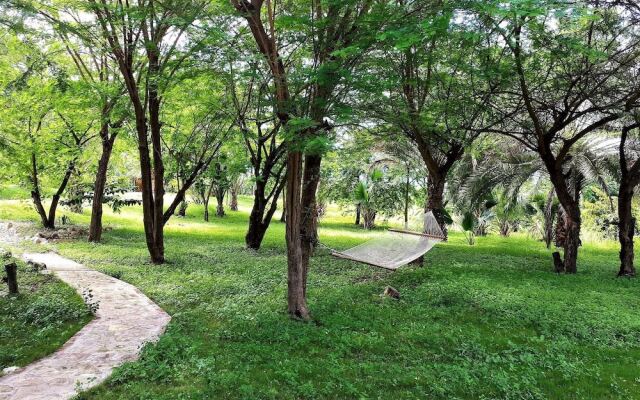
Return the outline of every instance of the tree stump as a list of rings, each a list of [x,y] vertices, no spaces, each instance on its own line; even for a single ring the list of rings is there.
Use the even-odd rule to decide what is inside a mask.
[[[556,273],[560,273],[564,272],[565,269],[563,260],[562,260],[559,252],[555,252],[553,253],[552,254],[554,263],[555,271]]]
[[[11,294],[18,294],[17,273],[17,264],[14,262],[10,262],[12,263],[5,264],[5,271],[7,275],[4,279],[8,285],[10,295]]]
[[[392,287],[388,286],[387,286],[384,291],[383,295],[389,297],[396,299],[400,299],[400,295],[399,291]]]

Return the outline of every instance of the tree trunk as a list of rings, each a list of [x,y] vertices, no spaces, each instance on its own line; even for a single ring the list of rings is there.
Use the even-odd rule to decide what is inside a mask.
[[[618,231],[620,246],[620,268],[618,276],[635,276],[636,273],[634,265],[634,243],[635,225],[636,221],[632,213],[633,188],[628,183],[623,181],[620,186],[618,198],[618,207],[619,227]]]
[[[364,229],[369,230],[373,229],[375,226],[376,211],[368,208],[364,207],[362,211],[363,215],[364,225]]]
[[[147,44],[146,49],[149,66],[149,81],[147,95],[150,135],[153,155],[152,159],[153,165],[152,183],[151,188],[153,192],[152,199],[153,206],[150,213],[151,218],[145,221],[150,225],[149,229],[152,235],[152,239],[150,249],[151,261],[155,264],[161,264],[165,262],[164,251],[164,183],[164,165],[162,155],[161,125],[160,116],[161,100],[158,88],[160,61],[159,49],[153,44]]]
[[[304,320],[311,319],[306,301],[306,265],[303,264],[302,249],[301,226],[302,220],[301,197],[302,171],[302,153],[294,150],[289,150],[287,161],[286,211],[286,231],[287,253],[288,278],[287,282],[288,286],[288,311],[291,317]]]
[[[302,170],[302,152],[294,147],[294,143],[288,143],[287,154],[286,218],[287,267],[288,285],[287,299],[289,315],[293,318],[309,320],[310,316],[306,301],[306,273],[307,265],[303,262],[301,228],[303,211],[301,201],[301,187],[303,183]],[[276,115],[285,127],[290,118],[290,94],[288,86],[286,69],[277,49],[275,39],[267,33],[260,16],[262,1],[257,7],[247,8],[246,3],[239,0],[231,0],[235,7],[239,12],[243,13],[260,51],[265,57],[272,75],[275,87],[276,107]],[[303,203],[306,209],[308,204]]]
[[[411,172],[407,169],[406,183],[405,190],[405,197],[404,218],[404,229],[408,229],[409,227],[409,211],[410,189],[410,179],[409,172]]]
[[[102,220],[104,195],[106,184],[109,161],[112,153],[114,140],[116,136],[114,135],[109,138],[109,128],[107,123],[103,123],[101,134],[102,140],[102,153],[98,165],[94,186],[94,192],[92,202],[92,209],[88,240],[95,243],[100,242],[102,231]]]
[[[361,222],[361,208],[362,208],[360,203],[359,202],[356,206],[356,212],[355,223],[353,223],[357,226],[359,226]]]
[[[444,176],[439,176],[429,172],[428,189],[428,197],[426,211],[431,211],[439,225],[445,237],[444,241],[446,241],[448,237],[448,232],[445,219],[444,210],[444,194],[445,180]]]
[[[556,223],[555,230],[553,237],[555,241],[555,246],[560,248],[564,248],[565,246],[567,234],[567,227],[568,225],[566,216],[563,208],[559,207],[557,211]]]
[[[500,235],[504,237],[508,237],[510,232],[511,226],[509,222],[510,221],[502,221],[499,223]]]
[[[42,203],[42,200],[39,191],[35,189],[31,191],[31,195],[34,205],[39,216],[42,224],[44,228],[50,229],[54,229],[54,226],[50,226],[48,218],[46,212]]]
[[[266,203],[264,197],[266,186],[266,181],[263,179],[256,179],[254,194],[254,200],[249,220],[249,224],[247,233],[245,237],[245,242],[248,248],[256,250],[260,248],[262,240],[266,231],[266,229],[263,224],[263,218],[266,208]]]
[[[152,181],[153,177],[149,152],[148,138],[145,114],[140,103],[134,101],[134,106],[136,117],[136,127],[138,139],[139,159],[141,175],[141,189],[143,212],[143,223],[147,248],[153,263],[162,263],[164,259],[163,251],[156,245],[156,237],[154,227],[154,209],[155,203],[153,197],[153,186]],[[134,91],[129,94],[136,99],[138,94]]]
[[[216,216],[220,217],[224,217],[225,216],[224,203],[224,197],[225,193],[224,189],[217,188],[216,191],[217,208],[216,209]]]
[[[247,248],[255,250],[259,250],[260,247],[266,233],[268,226],[260,222],[252,222],[250,227],[245,237],[245,241]]]
[[[256,180],[256,187],[254,193],[254,202],[249,220],[249,227],[245,238],[245,242],[248,248],[258,250],[260,246],[272,219],[277,209],[277,200],[280,196],[282,190],[285,182],[281,181],[274,183],[277,185],[269,196],[265,196],[266,184],[266,179]],[[272,200],[269,206],[269,199]]]
[[[581,218],[579,208],[570,213],[566,213],[566,236],[564,246],[564,261],[565,273],[574,274],[577,272],[577,265],[578,249],[580,245],[580,240]]]
[[[554,264],[554,268],[556,273],[560,273],[564,272],[565,269],[564,264],[561,257],[559,251],[558,253],[557,251],[552,253],[552,256]]]
[[[285,223],[286,221],[286,189],[283,188],[282,195],[282,203],[283,207],[281,216],[280,218],[280,222]]]
[[[317,190],[320,179],[321,156],[317,155],[306,155],[301,197],[303,215],[302,216],[301,238],[302,242],[302,256],[304,279],[304,292],[306,296],[306,287],[309,263],[310,263],[310,258],[313,253],[318,242],[318,219],[316,195]]]
[[[232,186],[230,190],[230,210],[233,211],[238,211],[238,193],[237,188],[236,188]]]
[[[42,201],[42,199],[39,188],[39,179],[37,166],[37,162],[35,153],[31,153],[31,178],[32,186],[31,195],[34,205],[39,216],[41,220],[42,226],[48,229],[53,229],[55,226],[49,226],[49,221],[45,210]]]
[[[567,231],[567,239],[565,243],[564,252],[564,258],[565,272],[569,274],[575,274],[577,271],[577,261],[578,249],[580,245],[580,224],[572,221],[569,224]]]
[[[75,164],[77,160],[77,157],[72,160],[69,163],[59,187],[55,194],[52,197],[51,203],[49,207],[48,220],[48,228],[55,229],[55,219],[57,208],[59,201],[67,186],[73,172],[75,168]]]
[[[549,249],[553,240],[553,224],[554,220],[553,205],[553,201],[555,194],[555,190],[553,187],[549,192],[545,206],[544,213],[544,223],[543,230],[544,228],[543,239],[545,242],[547,249]]]
[[[178,216],[183,217],[187,216],[186,215],[186,211],[188,207],[188,202],[185,200],[184,200],[180,202],[180,205],[178,209]]]
[[[256,250],[260,248],[262,240],[266,231],[266,228],[263,223],[263,219],[266,208],[265,192],[267,183],[265,179],[256,179],[255,183],[254,198],[252,209],[250,214],[248,230],[245,238],[245,242],[248,248]],[[258,173],[256,168],[256,170],[256,176]],[[275,200],[277,200],[277,196],[275,196]]]

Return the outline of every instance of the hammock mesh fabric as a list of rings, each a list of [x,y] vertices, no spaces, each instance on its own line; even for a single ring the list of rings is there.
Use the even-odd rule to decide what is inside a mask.
[[[424,224],[424,233],[413,232],[400,230],[390,230],[381,237],[373,239],[353,248],[340,252],[334,250],[331,254],[337,257],[359,262],[391,270],[395,270],[417,259],[433,248],[436,244],[444,239],[444,235],[435,218],[431,212],[425,213]]]

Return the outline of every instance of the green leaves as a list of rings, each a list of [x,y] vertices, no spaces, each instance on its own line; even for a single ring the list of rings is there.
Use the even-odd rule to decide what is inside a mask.
[[[467,211],[463,215],[461,222],[461,226],[465,232],[472,232],[475,228],[477,226],[478,220],[476,216],[471,212]]]

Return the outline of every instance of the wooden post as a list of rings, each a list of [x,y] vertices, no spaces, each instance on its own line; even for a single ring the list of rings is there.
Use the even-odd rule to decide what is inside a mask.
[[[555,272],[557,273],[561,273],[565,271],[564,263],[563,262],[559,252],[556,252],[552,253],[554,264]]]
[[[7,276],[5,279],[8,285],[10,295],[11,294],[18,294],[17,273],[17,266],[15,262],[10,263],[5,265],[5,269]]]

